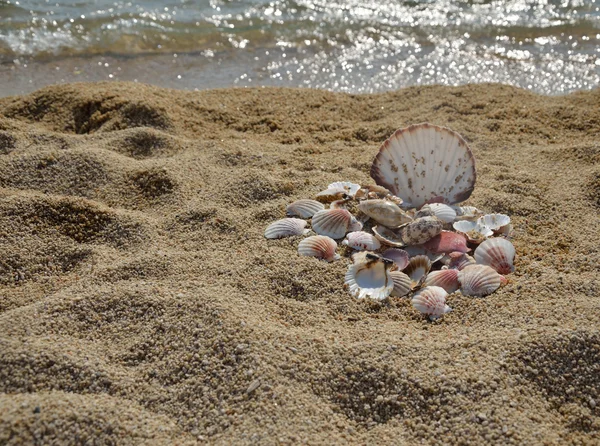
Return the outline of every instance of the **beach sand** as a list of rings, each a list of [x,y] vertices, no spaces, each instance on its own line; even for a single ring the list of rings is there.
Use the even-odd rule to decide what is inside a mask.
[[[351,95],[304,89],[231,89],[196,92],[170,90],[132,83],[96,83],[49,87],[27,96],[0,98],[0,392],[0,443],[5,444],[195,444],[588,444],[600,441],[600,89],[558,97],[539,96],[510,86],[415,87],[378,95]],[[296,255],[298,239],[265,240],[264,227],[285,215],[285,206],[296,199],[311,197],[335,180],[373,184],[368,171],[380,144],[397,128],[425,121],[451,128],[465,137],[475,155],[478,172],[476,188],[468,203],[486,211],[511,215],[515,228],[516,268],[507,285],[485,299],[451,295],[448,303],[455,310],[433,324],[417,313],[406,298],[382,305],[352,298],[342,287],[348,258],[331,264]]]

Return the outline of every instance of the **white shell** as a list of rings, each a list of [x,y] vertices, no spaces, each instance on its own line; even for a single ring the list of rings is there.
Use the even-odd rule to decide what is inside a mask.
[[[338,190],[343,192],[350,197],[354,197],[361,188],[359,184],[348,182],[334,182],[329,185],[327,189],[334,190]]]
[[[408,266],[404,269],[404,273],[410,277],[412,284],[413,289],[421,285],[425,279],[431,268],[431,262],[427,256],[422,255],[420,256],[416,256],[411,258]]]
[[[403,199],[406,206],[418,208],[429,201],[438,200],[451,204],[465,201],[471,194],[474,188],[476,177],[474,157],[466,142],[459,134],[446,128],[424,123],[397,130],[381,147],[371,167],[371,176],[377,184],[386,187],[395,195]]]
[[[396,204],[391,201],[379,199],[373,200],[365,200],[360,202],[358,206],[359,210],[377,222],[389,228],[394,228],[412,221],[412,218],[407,214]]]
[[[412,301],[413,307],[423,314],[428,315],[431,320],[437,319],[452,310],[446,303],[446,298],[448,294],[443,288],[435,286],[430,286],[424,288],[413,296]]]
[[[498,237],[489,239],[479,245],[475,251],[474,256],[475,259],[478,264],[487,265],[491,267],[500,274],[511,274],[514,270],[514,266],[513,264],[516,251],[511,242],[503,238]]]
[[[365,253],[364,261],[359,261],[349,266],[345,276],[345,284],[348,288],[350,293],[357,298],[364,298],[368,297],[377,300],[382,300],[387,298],[391,293],[394,287],[394,283],[390,271],[391,262],[385,261],[378,256],[371,254]]]
[[[432,204],[427,204],[420,209],[416,216],[418,217],[425,216],[435,216],[440,220],[445,223],[452,223],[456,218],[456,211],[451,207],[447,205],[440,203],[430,203]]]
[[[506,279],[495,271],[494,269],[486,265],[470,265],[458,272],[458,281],[459,279],[461,293],[465,295],[472,296],[482,297],[490,294],[497,290]]]
[[[493,231],[482,223],[481,218],[476,221],[465,220],[454,222],[452,227],[457,231],[465,235],[470,242],[480,243],[488,237],[493,236]]]
[[[296,216],[302,218],[310,218],[317,212],[324,209],[324,205],[316,200],[306,199],[301,199],[292,203],[286,207],[286,211],[288,216]]]
[[[391,271],[390,274],[391,274],[394,285],[393,289],[390,295],[393,297],[401,297],[405,296],[410,293],[411,289],[412,289],[410,277],[404,273],[400,271]]]
[[[359,230],[363,227],[352,215],[348,210],[342,209],[329,209],[320,211],[314,214],[312,220],[312,227],[315,232],[320,235],[324,235],[336,239],[343,238],[348,231]],[[357,229],[354,229],[358,226],[361,226]]]
[[[280,220],[279,220],[272,223],[267,227],[264,234],[267,239],[275,239],[292,236],[301,235],[308,233],[308,229],[304,229],[307,223],[305,220],[294,218],[285,218]]]
[[[341,243],[353,249],[360,250],[365,250],[372,251],[377,250],[382,246],[378,239],[373,236],[373,235],[363,231],[354,231],[356,232],[351,232],[346,235],[346,239]]]
[[[317,235],[315,236],[307,237],[300,242],[298,248],[298,253],[303,256],[311,256],[331,262],[340,258],[340,257],[336,252],[337,244],[332,238],[325,236]]]
[[[430,286],[438,286],[444,289],[447,293],[452,293],[459,289],[458,274],[458,270],[454,269],[444,269],[446,270],[433,271],[428,274],[425,280],[424,285],[425,287]]]
[[[457,221],[464,220],[475,220],[484,214],[474,206],[450,206],[455,211],[457,215],[456,219]]]
[[[395,266],[398,270],[404,270],[409,263],[409,257],[408,253],[404,250],[395,248],[389,248],[380,255],[385,258],[392,260],[394,262]]]
[[[498,230],[504,226],[510,224],[510,217],[506,215],[502,214],[488,214],[483,216],[478,219],[483,225],[489,228],[494,231]]]

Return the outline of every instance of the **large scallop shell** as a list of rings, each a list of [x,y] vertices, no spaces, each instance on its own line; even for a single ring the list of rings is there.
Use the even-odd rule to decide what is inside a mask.
[[[427,256],[422,255],[411,258],[407,267],[402,271],[410,277],[411,281],[411,285],[413,289],[421,285],[425,279],[431,268],[431,262]]]
[[[391,260],[394,262],[395,266],[398,270],[404,270],[409,263],[409,256],[407,252],[401,249],[394,248],[390,248],[385,251],[382,254],[383,257]]]
[[[474,255],[475,259],[478,264],[487,265],[491,266],[496,271],[501,274],[508,274],[514,272],[514,266],[513,264],[516,251],[511,242],[503,238],[498,237],[489,239],[479,245],[475,251]]]
[[[376,300],[382,300],[388,297],[391,293],[394,287],[394,283],[391,274],[389,270],[392,264],[392,262],[379,256],[365,252],[365,256],[357,256],[354,264],[349,266],[345,276],[345,284],[352,295],[358,298],[362,298],[369,297]],[[358,259],[365,259],[359,262]]]
[[[456,218],[456,211],[451,207],[447,205],[440,203],[431,203],[425,205],[420,209],[416,215],[416,217],[432,216],[436,217],[445,223],[452,223]]]
[[[442,232],[426,242],[422,246],[429,251],[436,254],[442,253],[459,252],[467,252],[471,250],[467,245],[467,241],[465,236],[454,232],[446,231],[442,231]]]
[[[448,204],[458,203],[466,200],[471,194],[474,188],[476,177],[475,162],[472,153],[464,139],[457,133],[446,128],[427,123],[423,123],[397,130],[381,147],[371,167],[371,176],[377,184],[386,187],[394,194],[402,198],[407,206],[418,208],[427,202],[442,201]]]
[[[341,243],[353,249],[360,250],[366,250],[371,251],[378,250],[381,246],[380,241],[371,234],[363,231],[354,231],[356,232],[351,232],[346,235],[346,239]]]
[[[448,294],[443,288],[435,286],[427,286],[413,296],[412,301],[413,307],[422,313],[429,316],[431,320],[437,319],[452,310],[446,303],[446,298]]]
[[[296,218],[285,218],[280,220],[279,220],[272,223],[267,227],[264,234],[267,239],[274,239],[305,234],[309,231],[305,228],[307,221]]]
[[[354,231],[362,229],[362,225],[356,220],[348,210],[342,209],[327,209],[315,213],[312,218],[312,227],[315,232],[320,235],[324,235],[336,239],[343,238],[346,233],[350,231]]]
[[[397,205],[391,201],[379,199],[374,200],[365,200],[360,202],[358,206],[359,210],[377,222],[389,228],[395,228],[411,221],[413,219],[407,214]]]
[[[470,265],[458,272],[458,281],[459,279],[461,293],[465,295],[472,296],[482,297],[490,294],[497,290],[506,279],[495,271],[494,269],[486,265]]]
[[[393,289],[390,295],[393,297],[402,297],[408,295],[412,289],[412,285],[410,277],[404,273],[400,271],[391,271],[390,274],[391,274],[394,285]]]
[[[444,269],[446,270],[433,271],[428,274],[424,282],[424,287],[431,286],[438,286],[444,289],[447,293],[452,293],[459,289],[458,274],[458,270],[454,269]]]
[[[301,199],[292,203],[286,207],[287,215],[290,216],[296,216],[302,218],[310,218],[317,212],[324,209],[324,205],[316,200],[306,199]]]
[[[340,256],[336,253],[337,243],[332,238],[325,236],[317,235],[315,236],[307,237],[300,242],[298,248],[298,253],[303,256],[311,256],[331,262],[340,258]]]
[[[397,232],[405,245],[418,245],[426,242],[442,232],[443,228],[443,222],[436,218],[437,217],[423,217],[415,219],[414,221],[399,228]]]

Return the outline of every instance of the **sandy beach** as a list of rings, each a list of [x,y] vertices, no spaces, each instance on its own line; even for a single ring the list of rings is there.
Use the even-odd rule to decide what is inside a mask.
[[[89,83],[48,87],[28,95],[0,98],[0,443],[5,444],[402,444],[545,444],[593,444],[600,441],[600,89],[560,96],[542,96],[501,84],[414,87],[377,95],[353,95],[306,89],[250,88],[194,92],[164,89],[135,83]],[[477,161],[477,184],[468,204],[512,217],[517,260],[508,284],[484,299],[452,294],[448,301],[454,310],[433,324],[415,311],[407,299],[396,298],[384,305],[355,299],[342,287],[348,258],[330,264],[296,254],[299,238],[266,240],[262,234],[269,223],[285,216],[285,206],[296,199],[312,197],[334,180],[373,184],[368,171],[381,143],[398,128],[422,121],[457,130],[468,142]]]

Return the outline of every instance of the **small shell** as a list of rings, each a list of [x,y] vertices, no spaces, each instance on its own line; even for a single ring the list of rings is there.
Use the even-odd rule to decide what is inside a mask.
[[[285,218],[280,220],[279,220],[272,223],[267,227],[264,234],[267,239],[275,239],[292,236],[301,235],[308,233],[308,229],[304,229],[307,223],[305,220],[294,218]]]
[[[330,209],[347,209],[346,205],[349,204],[347,203],[353,199],[351,197],[347,197],[339,200],[336,200],[330,203]]]
[[[328,185],[328,189],[332,190],[336,189],[341,191],[350,197],[354,198],[357,193],[362,187],[358,184],[347,182],[335,182]]]
[[[336,252],[337,245],[335,241],[329,237],[318,235],[305,238],[299,244],[298,249],[298,253],[303,256],[311,256],[331,262],[340,258],[340,257]]]
[[[493,231],[488,227],[482,224],[481,220],[479,219],[476,221],[467,221],[469,220],[458,221],[453,224],[453,228],[457,231],[461,233],[465,234],[469,241],[475,243],[480,243],[492,235],[493,235]]]
[[[404,247],[405,245],[399,235],[394,231],[383,226],[373,226],[372,230],[375,236],[379,240],[384,244],[395,247]]]
[[[401,249],[394,248],[390,248],[382,253],[382,257],[392,260],[394,262],[395,266],[398,270],[404,270],[409,263],[409,256],[407,252]]]
[[[443,288],[435,286],[429,286],[421,290],[413,296],[412,301],[413,307],[422,313],[429,316],[431,320],[437,319],[452,310],[446,303],[446,298],[448,294]]]
[[[410,259],[408,266],[404,269],[404,273],[410,277],[411,281],[411,285],[413,289],[421,285],[425,279],[431,268],[431,262],[427,256],[417,256]]]
[[[459,289],[458,274],[458,270],[454,269],[444,269],[446,270],[433,271],[428,274],[425,280],[424,285],[425,287],[430,286],[438,286],[444,289],[447,293],[452,293]]]
[[[440,203],[431,203],[423,206],[416,215],[416,217],[432,216],[436,217],[445,223],[452,223],[456,218],[456,211],[451,207],[447,205]]]
[[[346,194],[343,190],[335,189],[328,189],[318,193],[315,197],[316,200],[322,203],[328,203],[345,198]]]
[[[364,261],[359,261],[349,266],[345,276],[345,284],[352,295],[358,298],[364,298],[369,297],[376,300],[382,300],[388,297],[391,293],[394,287],[394,283],[389,269],[393,262],[370,253],[365,253],[364,257],[358,255],[356,259],[364,258]]]
[[[354,227],[357,222],[350,212],[344,209],[329,209],[320,211],[314,214],[312,220],[312,227],[315,232],[320,235],[324,235],[336,239],[343,238],[346,233],[350,230],[357,230],[355,229],[349,229],[350,226]]]
[[[451,206],[453,210],[457,213],[456,221],[467,220],[477,220],[484,213],[473,206],[460,206],[454,205],[456,206]]]
[[[390,295],[393,297],[402,297],[407,295],[411,290],[411,278],[404,273],[400,271],[390,271],[394,285],[393,290]]]
[[[398,233],[405,244],[409,246],[423,244],[443,231],[443,223],[435,217],[422,217],[416,219],[412,222],[405,225],[398,229]]]
[[[514,259],[516,251],[511,242],[505,239],[497,237],[499,238],[492,238],[485,241],[478,246],[474,254],[475,259],[478,264],[487,265],[491,266],[496,271],[501,274],[511,274],[514,270]]]
[[[443,253],[457,252],[457,251],[466,253],[471,250],[467,245],[467,239],[461,234],[448,231],[442,231],[441,233],[426,242],[422,246],[429,251],[436,254]]]
[[[436,254],[432,253],[423,247],[423,245],[418,245],[402,248],[409,254],[409,258],[415,257],[420,255],[424,255],[428,257],[432,264],[438,261],[443,258],[444,254]]]
[[[389,228],[395,228],[413,220],[400,207],[391,201],[379,199],[373,200],[366,200],[359,202],[358,209],[377,222]]]
[[[496,291],[505,280],[505,279],[492,268],[486,265],[470,265],[466,267],[458,273],[458,279],[460,284],[461,294],[480,297],[488,295]]]
[[[478,219],[483,225],[489,228],[494,231],[498,230],[504,226],[510,224],[510,217],[506,215],[502,214],[488,214],[483,216]]]
[[[475,259],[471,256],[465,253],[459,252],[453,252],[448,255],[449,257],[449,261],[447,265],[448,269],[462,270],[467,266],[476,263]]]
[[[288,216],[296,216],[302,218],[310,218],[317,212],[324,209],[324,205],[316,200],[306,199],[302,199],[294,202],[287,206],[286,210]]]
[[[354,231],[356,232],[351,232],[346,235],[346,239],[341,243],[353,249],[360,250],[365,250],[372,251],[377,250],[381,247],[381,243],[373,235],[366,232],[360,231]]]

